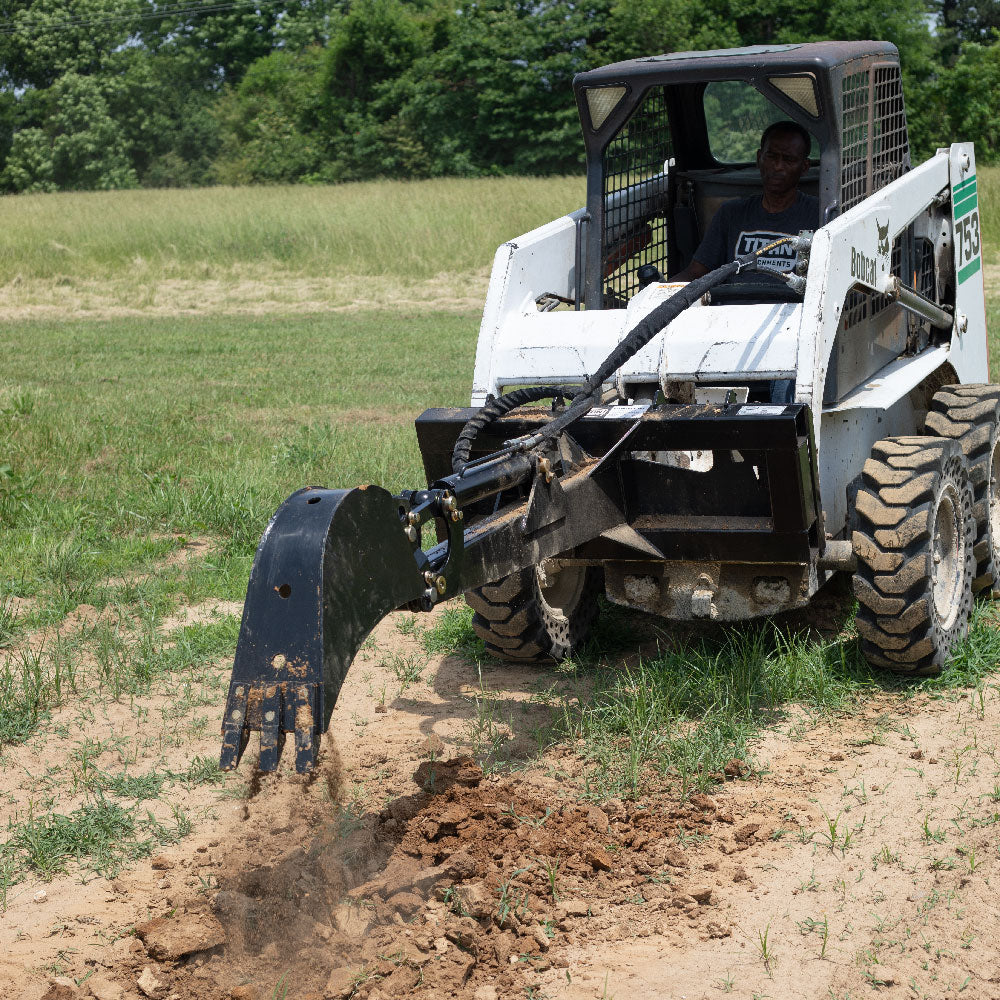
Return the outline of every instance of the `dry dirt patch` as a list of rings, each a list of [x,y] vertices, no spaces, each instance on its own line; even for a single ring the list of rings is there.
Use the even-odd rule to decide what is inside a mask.
[[[434,661],[404,686],[398,664],[420,654],[404,615],[394,615],[381,625],[348,676],[317,774],[305,779],[286,772],[252,781],[248,798],[207,800],[190,836],[114,881],[56,879],[42,904],[31,901],[36,885],[25,886],[0,925],[0,950],[37,972],[29,996],[42,997],[53,977],[36,971],[59,964],[65,996],[95,996],[82,977],[127,998],[182,998],[363,997],[703,997],[1000,996],[1000,954],[994,929],[1000,768],[995,758],[1000,707],[994,687],[942,701],[875,696],[862,715],[815,724],[799,715],[765,737],[758,751],[768,768],[752,777],[737,766],[713,794],[683,802],[664,790],[636,802],[591,802],[580,790],[576,749],[553,750],[514,774],[483,774],[465,754],[482,693],[474,666],[449,658]],[[485,675],[515,737],[528,744],[538,672],[497,668]],[[221,705],[214,705],[202,744],[212,753]]]

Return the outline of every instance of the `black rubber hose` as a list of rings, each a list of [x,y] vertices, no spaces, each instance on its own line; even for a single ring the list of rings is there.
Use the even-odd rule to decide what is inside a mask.
[[[454,445],[452,456],[452,468],[454,473],[461,474],[469,462],[473,442],[482,430],[516,408],[525,405],[545,399],[563,397],[578,386],[538,386],[515,390],[497,397],[489,396],[481,410],[465,424]]]
[[[715,286],[724,282],[740,270],[754,267],[754,256],[747,256],[728,263],[701,277],[691,281],[646,316],[628,333],[587,381],[583,389],[573,399],[569,408],[546,425],[540,432],[543,440],[552,438],[589,411],[599,398],[603,383],[681,313],[692,305]]]
[[[543,441],[551,439],[589,411],[600,397],[604,382],[678,316],[714,287],[721,284],[740,271],[756,269],[757,257],[779,243],[787,242],[789,238],[783,238],[751,254],[738,258],[688,283],[644,317],[619,343],[573,398],[569,407],[544,426],[533,439],[536,447]],[[460,475],[468,463],[473,440],[483,428],[518,406],[567,392],[567,387],[544,386],[518,390],[498,397],[489,397],[481,412],[467,422],[453,448],[452,466],[455,473]]]

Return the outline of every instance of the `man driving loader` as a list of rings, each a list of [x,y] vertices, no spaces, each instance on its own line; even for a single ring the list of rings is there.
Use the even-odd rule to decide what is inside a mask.
[[[818,223],[819,204],[817,199],[798,190],[799,181],[808,169],[811,139],[807,130],[797,123],[787,120],[773,123],[763,132],[756,159],[762,182],[762,194],[725,202],[715,214],[702,241],[688,266],[673,276],[672,280],[689,281],[700,277],[738,256],[746,255],[785,235],[795,235],[804,230],[814,230]],[[795,261],[791,244],[783,243],[759,258],[758,266],[762,271],[789,271]],[[762,280],[759,271],[749,280]]]

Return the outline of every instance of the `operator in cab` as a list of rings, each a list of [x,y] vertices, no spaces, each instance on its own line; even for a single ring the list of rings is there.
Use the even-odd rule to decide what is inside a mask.
[[[806,129],[793,121],[778,121],[763,131],[756,159],[762,182],[762,194],[726,202],[717,211],[690,263],[670,280],[689,281],[700,277],[738,257],[752,252],[786,235],[795,235],[804,230],[814,231],[818,226],[819,200],[798,190],[798,185],[809,166],[810,136]],[[794,264],[794,252],[790,244],[780,244],[758,259],[758,271],[744,274],[747,281],[778,280],[767,276],[767,271],[789,271]]]

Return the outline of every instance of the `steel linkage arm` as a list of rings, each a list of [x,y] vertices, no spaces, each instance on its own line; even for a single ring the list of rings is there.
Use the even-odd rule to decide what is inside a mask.
[[[436,603],[582,544],[624,520],[617,476],[607,458],[576,463],[562,462],[553,451],[551,459],[521,453],[471,466],[461,475],[450,476],[427,489],[393,495],[375,485],[348,490],[305,488],[291,495],[275,513],[261,539],[250,576],[225,713],[220,767],[225,771],[237,767],[252,731],[260,730],[260,770],[276,769],[287,734],[294,733],[297,771],[306,773],[315,766],[321,735],[325,731],[347,672],[364,639],[390,611],[404,606],[429,611]],[[530,481],[530,496],[473,525],[465,526],[462,505]],[[420,546],[421,526],[432,518],[445,525],[446,540],[425,552]]]

